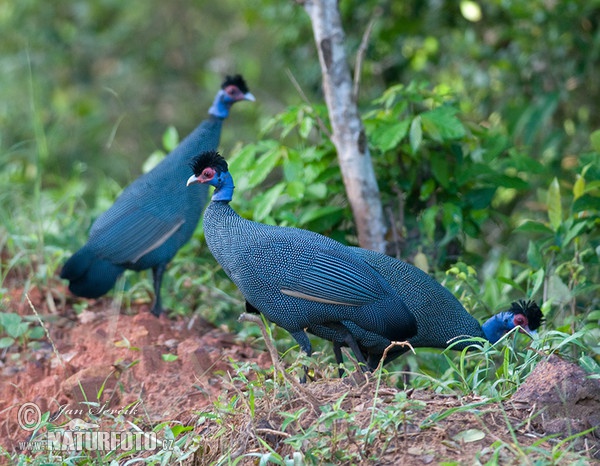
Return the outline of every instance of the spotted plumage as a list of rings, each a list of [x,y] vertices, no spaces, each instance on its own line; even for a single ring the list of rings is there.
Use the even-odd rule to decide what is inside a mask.
[[[310,355],[311,347],[306,331],[333,342],[337,362],[342,363],[341,346],[350,346],[358,360],[370,368],[376,367],[391,342],[406,340],[413,346],[463,349],[474,342],[473,338],[487,339],[493,343],[511,329],[519,326],[526,330],[535,330],[542,323],[542,314],[536,304],[531,302],[514,303],[510,310],[492,316],[482,327],[449,291],[420,269],[386,255],[365,249],[349,247],[311,231],[260,224],[241,218],[229,205],[235,185],[223,158],[213,151],[197,156],[192,163],[193,175],[188,178],[188,186],[198,183],[215,185],[215,191],[204,215],[204,227],[207,245],[224,270],[241,291],[247,302],[247,310],[261,312],[271,321],[288,330],[304,350]],[[407,349],[401,348],[389,352],[386,362],[402,354]]]
[[[229,205],[233,192],[233,181],[222,158],[213,152],[201,154],[193,163],[194,175],[188,179],[188,184],[208,183],[216,186],[212,199],[205,211],[203,223],[207,244],[212,254],[239,289],[250,305],[265,315],[268,319],[290,332],[304,351],[311,355],[312,348],[304,329],[317,325],[327,328],[338,328],[341,321],[348,321],[367,331],[382,335],[391,340],[404,340],[417,332],[416,321],[397,292],[380,274],[357,255],[354,249],[319,234],[305,230],[260,224],[241,218]]]

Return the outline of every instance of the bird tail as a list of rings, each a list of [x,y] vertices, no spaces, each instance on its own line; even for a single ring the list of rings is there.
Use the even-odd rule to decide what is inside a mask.
[[[69,289],[74,295],[87,298],[97,298],[108,292],[114,285],[120,274],[124,271],[124,267],[112,263],[104,259],[100,258],[85,246],[67,260],[61,272],[60,277],[69,280]]]

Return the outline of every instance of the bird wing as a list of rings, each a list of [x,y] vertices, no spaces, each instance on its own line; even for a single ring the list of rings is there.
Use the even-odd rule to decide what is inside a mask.
[[[302,271],[301,276],[294,275],[285,280],[281,287],[281,293],[312,301],[341,305],[359,306],[371,303],[378,300],[385,294],[389,293],[389,288],[381,276],[372,268],[352,254],[343,253],[336,250],[322,250],[317,253],[306,267],[299,266],[294,269]]]
[[[136,203],[134,198],[130,198],[128,202],[115,203],[112,207],[96,220],[90,232],[89,243],[93,245],[99,256],[115,264],[134,263],[147,253],[159,247],[185,223],[185,217],[180,213],[169,213],[167,208],[158,218],[157,213],[146,207],[141,203]]]

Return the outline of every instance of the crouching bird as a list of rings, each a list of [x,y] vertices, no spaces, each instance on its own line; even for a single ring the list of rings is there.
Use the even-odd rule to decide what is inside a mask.
[[[516,327],[526,332],[536,331],[543,322],[543,313],[534,301],[514,301],[508,310],[493,315],[482,325],[468,313],[452,293],[419,268],[381,253],[359,248],[353,248],[356,254],[383,276],[392,287],[396,289],[417,321],[418,332],[407,341],[414,347],[451,348],[459,351],[477,342],[472,337],[484,339],[494,344],[504,335]],[[342,322],[343,327],[352,335],[353,345],[357,345],[362,353],[361,358],[367,359],[367,368],[373,369],[377,368],[386,348],[392,343],[389,339],[357,327],[351,322]],[[326,327],[309,328],[310,332],[333,342],[337,364],[342,364],[341,346],[347,346],[348,335],[344,332],[335,332]],[[394,347],[389,350],[384,363],[389,362],[407,351],[407,347]]]
[[[211,252],[226,273],[241,291],[250,308],[260,311],[267,319],[288,331],[294,338],[302,350],[310,356],[312,352],[311,344],[305,330],[317,327],[344,334],[344,343],[350,346],[360,362],[366,363],[362,353],[342,322],[350,323],[358,329],[374,334],[391,341],[401,341],[416,335],[418,323],[401,295],[382,274],[364,260],[356,250],[322,235],[301,229],[260,224],[240,217],[229,205],[233,195],[234,183],[225,160],[215,150],[199,154],[192,163],[193,174],[186,182],[190,187],[198,183],[214,185],[215,189],[211,201],[205,210],[203,224],[206,241]]]
[[[126,269],[138,271],[152,268],[155,299],[151,311],[157,317],[163,312],[160,293],[163,274],[167,265],[179,250],[191,237],[201,216],[201,207],[206,203],[208,187],[199,185],[186,189],[181,180],[189,176],[189,162],[200,152],[217,149],[219,143],[223,121],[234,103],[242,100],[255,101],[254,96],[250,93],[244,80],[239,74],[225,79],[209,110],[209,116],[151,171],[139,177],[126,188],[111,207],[92,224],[87,243],[67,260],[61,271],[61,278],[69,280],[69,289],[75,295],[88,298],[97,298],[108,292],[114,285],[119,275]]]

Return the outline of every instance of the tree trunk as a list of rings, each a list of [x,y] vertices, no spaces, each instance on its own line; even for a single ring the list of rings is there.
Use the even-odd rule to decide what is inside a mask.
[[[332,139],[337,151],[339,163],[347,194],[352,210],[356,226],[360,246],[385,253],[385,225],[378,187],[373,168],[363,125],[359,115],[356,102],[353,97],[353,84],[344,48],[345,38],[341,23],[337,0],[304,0],[303,5],[311,20],[322,72],[324,93],[333,131]]]

